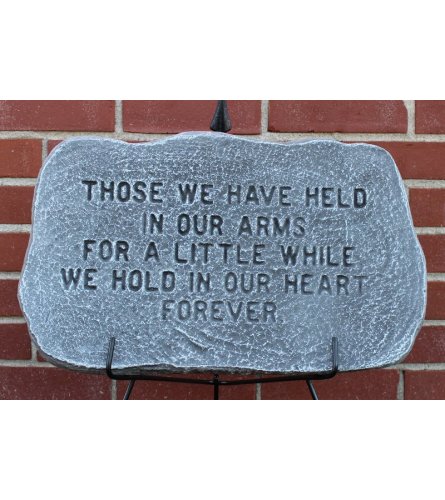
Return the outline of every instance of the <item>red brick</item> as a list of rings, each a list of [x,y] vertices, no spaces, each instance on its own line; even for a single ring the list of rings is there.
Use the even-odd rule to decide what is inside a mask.
[[[417,134],[440,134],[445,132],[445,100],[438,101],[428,100],[420,101],[415,102],[415,130]]]
[[[48,362],[48,360],[41,354],[39,350],[37,350],[37,361],[42,362]]]
[[[18,280],[0,280],[0,316],[23,316],[18,302],[17,294],[18,284]]]
[[[27,224],[31,223],[32,204],[33,200],[34,187],[30,186],[2,186],[0,189],[0,224]]]
[[[328,100],[314,101],[269,101],[269,119],[268,130],[275,132],[323,132],[378,133],[405,133],[407,129],[407,111],[403,101],[378,101],[364,100],[338,101]]]
[[[47,143],[47,154],[49,155],[56,146],[63,142],[63,140],[48,140]]]
[[[0,233],[0,271],[20,271],[22,268],[24,258],[26,253],[29,237],[28,233]]]
[[[347,373],[341,373],[332,379],[321,381],[315,381],[314,386],[320,399],[330,400],[331,399],[361,399],[365,400],[374,399],[396,399],[397,395],[397,388],[399,380],[399,374],[397,370],[367,370]],[[311,399],[310,394],[305,381],[295,381],[297,382],[269,383],[262,384],[261,393],[261,399]]]
[[[47,399],[51,400],[60,399],[80,400],[89,399],[111,399],[111,386],[110,381],[106,376],[81,373],[64,369],[41,367],[0,367],[0,399]]]
[[[114,131],[115,115],[115,106],[114,101],[72,100],[20,101],[14,100],[4,101],[0,102],[0,130],[72,131]]]
[[[36,177],[42,164],[42,140],[37,140],[7,139],[9,140],[0,140],[0,177],[14,177],[27,178]]]
[[[427,270],[430,273],[436,273],[445,272],[445,235],[418,235],[418,237],[426,258]]]
[[[411,353],[407,357],[404,362],[407,363],[445,363],[445,326],[429,326],[423,326],[417,337]]]
[[[123,130],[130,132],[159,133],[177,133],[185,131],[208,131],[216,106],[216,101],[172,101],[123,101]],[[228,101],[229,112],[233,126],[232,133],[239,134],[259,134],[261,130],[261,101],[248,101]]]
[[[213,386],[209,385],[182,383],[159,382],[149,381],[137,381],[131,394],[130,399],[135,399],[160,400],[164,399],[169,400],[204,400],[213,399]],[[242,400],[251,400],[256,398],[256,384],[246,384],[237,386],[221,386],[219,390],[219,399]],[[117,395],[118,399],[123,399],[128,383],[125,381],[119,381]],[[189,375],[177,375],[191,378],[212,379],[213,374]],[[221,375],[221,380],[238,379],[239,377],[235,376]]]
[[[409,190],[409,196],[411,211],[415,225],[419,227],[445,226],[445,189],[431,189],[413,188]]]
[[[410,370],[405,372],[404,378],[405,394],[405,399],[414,400],[426,400],[432,399],[441,400],[445,399],[445,371],[412,371]]]
[[[429,281],[427,289],[427,296],[426,319],[430,320],[439,319],[445,319],[445,282],[439,281]]]
[[[7,360],[29,360],[31,357],[31,343],[30,338],[26,324],[0,324],[0,359]]]
[[[371,142],[381,147],[388,151],[394,159],[401,174],[404,179],[445,179],[445,143],[429,142]]]

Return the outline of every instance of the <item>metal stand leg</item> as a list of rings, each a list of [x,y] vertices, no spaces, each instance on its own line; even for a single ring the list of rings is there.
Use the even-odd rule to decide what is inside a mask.
[[[219,388],[220,384],[219,380],[219,376],[218,374],[214,374],[213,380],[214,394],[214,400],[219,400]]]
[[[332,337],[331,364],[331,369],[323,372],[317,372],[309,374],[299,374],[267,377],[263,376],[259,378],[246,378],[235,380],[221,380],[216,372],[211,379],[191,378],[147,373],[136,376],[122,373],[114,372],[112,366],[116,340],[115,337],[110,337],[106,363],[106,373],[111,380],[128,380],[129,384],[126,391],[124,399],[129,399],[136,380],[148,380],[160,382],[181,383],[207,385],[213,385],[214,391],[214,399],[219,400],[219,389],[220,385],[231,386],[243,385],[247,384],[288,382],[298,380],[306,380],[307,385],[313,399],[318,401],[318,396],[313,384],[312,380],[323,380],[333,378],[338,372],[338,338]]]
[[[126,390],[123,400],[127,400],[129,399],[131,394],[136,380],[132,379],[129,383]]]
[[[317,400],[319,399],[315,389],[311,380],[309,379],[307,379],[306,382],[310,392],[313,400]]]

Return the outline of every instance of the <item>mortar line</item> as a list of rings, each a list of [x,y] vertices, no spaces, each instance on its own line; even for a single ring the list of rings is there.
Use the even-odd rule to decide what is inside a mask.
[[[23,317],[19,316],[0,316],[0,324],[22,324],[26,323],[26,321]],[[427,319],[423,321],[423,325],[421,326],[445,326],[445,319],[441,320],[429,320]]]
[[[32,225],[30,224],[0,224],[0,233],[18,233],[27,232],[27,233],[31,231]],[[415,228],[417,234],[445,234],[445,227],[426,227],[420,226]]]
[[[115,132],[117,133],[121,133],[123,132],[123,128],[122,121],[123,120],[122,113],[122,101],[120,100],[116,100],[115,103]]]
[[[268,130],[269,109],[269,102],[268,100],[265,100],[261,101],[261,136],[267,134]]]
[[[33,341],[31,339],[31,360],[37,362],[37,348]]]
[[[445,370],[445,363],[401,363],[388,367],[384,368],[393,369],[397,369],[407,371],[441,371]]]
[[[401,363],[399,364],[392,365],[382,368],[385,370],[418,371],[445,371],[445,363]],[[0,366],[9,367],[37,367],[58,368],[51,363],[46,361],[26,360],[4,360],[0,359]]]
[[[47,156],[48,146],[48,140],[45,138],[43,138],[42,143],[42,165],[43,165]]]
[[[20,279],[21,275],[21,271],[0,271],[0,280],[16,280]],[[427,273],[427,280],[430,281],[445,281],[445,272],[439,273],[440,272],[436,273]]]
[[[8,177],[6,178],[0,178],[0,186],[35,186],[36,184],[36,178],[12,178]]]
[[[416,226],[415,231],[417,235],[441,235],[445,234],[445,228],[443,227],[417,227]]]
[[[348,132],[262,132],[259,134],[238,134],[238,136],[248,139],[259,140],[268,140],[278,142],[293,141],[297,140],[332,139],[341,141],[362,142],[409,142],[424,143],[445,142],[445,134],[414,134],[412,137],[405,133],[372,133]],[[172,133],[157,133],[127,132],[123,131],[104,132],[100,131],[0,131],[0,139],[28,139],[51,140],[64,140],[68,138],[81,136],[86,137],[90,136],[124,140],[132,140],[151,141],[175,136],[178,134]]]
[[[408,121],[407,126],[407,136],[412,140],[416,139],[415,132],[415,101],[411,100],[405,100],[404,103],[407,110],[407,117]]]
[[[23,367],[21,368],[27,367],[50,368],[56,368],[56,366],[48,362],[42,362],[34,360],[0,360],[0,367],[11,367],[16,368]]]
[[[9,316],[4,316],[0,317],[0,324],[25,324],[26,322],[24,318],[23,317]]]
[[[431,189],[445,188],[445,180],[437,179],[430,180],[426,179],[405,179],[404,182],[405,185],[410,188]]]
[[[404,179],[403,181],[406,187],[412,188],[431,189],[445,188],[445,180],[439,179]],[[0,177],[0,186],[35,186],[38,179],[34,178],[4,177],[3,177]]]
[[[397,388],[397,397],[396,395],[397,400],[404,400],[404,372],[405,371],[401,370],[399,372],[399,380]]]
[[[260,139],[275,142],[303,141],[321,139],[348,142],[363,142],[367,143],[382,142],[414,142],[407,134],[401,133],[356,133],[334,132],[267,132]],[[420,136],[416,136],[416,142],[445,142],[445,135],[437,136],[434,141],[430,136],[426,137]]]
[[[20,279],[20,277],[21,273],[17,271],[4,271],[0,272],[0,280],[16,280]]]
[[[260,400],[262,399],[261,397],[262,389],[262,385],[261,383],[257,383],[256,385],[255,392],[255,398],[256,400]]]
[[[0,233],[30,233],[31,229],[31,224],[0,224]]]
[[[0,224],[0,232],[7,233],[30,232],[32,225],[30,224]],[[419,226],[414,228],[417,234],[445,234],[445,227],[438,227],[440,226],[433,227]]]
[[[427,273],[427,279],[429,282],[438,281],[444,281],[445,279],[445,273]]]

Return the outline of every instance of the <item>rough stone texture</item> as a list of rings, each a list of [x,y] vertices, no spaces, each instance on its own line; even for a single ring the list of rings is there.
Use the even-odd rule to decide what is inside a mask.
[[[109,338],[116,337],[115,368],[137,371],[141,368],[172,371],[216,370],[222,372],[311,372],[331,369],[331,337],[339,337],[339,369],[344,371],[389,365],[400,361],[409,352],[423,318],[426,298],[425,261],[413,228],[404,187],[391,156],[379,147],[363,144],[347,145],[333,141],[281,144],[252,141],[215,133],[184,134],[151,144],[128,144],[115,140],[85,138],[66,141],[51,153],[40,174],[34,202],[33,231],[18,294],[32,335],[40,350],[57,365],[94,371],[104,370]],[[224,219],[221,226],[215,218],[214,235],[178,234],[177,219],[180,214],[218,216]],[[264,283],[259,291],[229,291],[224,284],[230,272],[249,281],[251,274]],[[129,252],[121,251],[120,260],[100,258],[98,249],[102,240],[129,242]],[[210,273],[209,291],[189,289],[190,272]],[[192,204],[181,204],[178,185],[198,183],[197,198]],[[175,272],[175,290],[164,292],[146,289],[159,287],[162,271]],[[164,215],[163,234],[149,234],[149,214]],[[295,265],[285,264],[280,246],[298,248]],[[196,243],[196,263],[175,261],[175,243],[179,244],[178,258],[190,260],[190,246]],[[241,185],[241,205],[235,194],[228,204],[228,185]],[[155,242],[160,261],[153,257],[145,261],[148,243]],[[71,268],[80,275],[78,286],[64,283]],[[101,200],[100,181],[107,187],[114,180],[114,200],[105,192]],[[117,279],[113,290],[113,269],[118,277],[126,270],[126,290]],[[121,184],[119,202],[117,185],[128,181],[132,188],[129,202],[125,184]],[[144,277],[150,272],[150,282],[139,286],[138,276]],[[314,194],[318,186],[318,207],[305,193]],[[227,263],[223,258],[223,243],[234,245],[227,249]],[[206,263],[202,243],[208,243],[209,259]],[[285,275],[298,286],[285,288]],[[240,245],[240,258],[248,263],[237,263],[236,245]],[[248,234],[248,225],[240,226],[246,216],[254,234]],[[87,180],[99,182],[92,186],[89,201]],[[316,263],[309,255],[316,245]],[[84,269],[90,270],[85,290]]]

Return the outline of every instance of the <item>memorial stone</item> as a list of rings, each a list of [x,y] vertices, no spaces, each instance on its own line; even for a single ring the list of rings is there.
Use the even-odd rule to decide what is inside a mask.
[[[31,335],[44,356],[57,365],[81,370],[104,371],[110,337],[117,338],[113,367],[133,374],[145,370],[176,372],[198,371],[302,373],[323,371],[331,369],[331,338],[338,337],[340,371],[386,366],[401,361],[409,351],[423,320],[426,296],[425,260],[414,231],[405,190],[394,161],[384,149],[368,144],[346,144],[329,140],[282,144],[248,140],[218,133],[186,133],[157,142],[136,145],[102,138],[82,138],[65,141],[50,154],[39,176],[34,201],[32,235],[20,283],[19,296]]]

